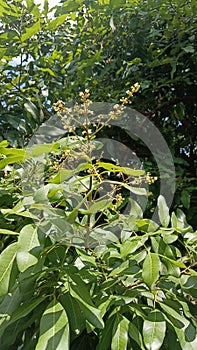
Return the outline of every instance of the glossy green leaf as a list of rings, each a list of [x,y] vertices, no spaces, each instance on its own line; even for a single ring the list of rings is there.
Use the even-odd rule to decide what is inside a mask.
[[[12,243],[1,253],[0,258],[0,296],[4,295],[8,292],[9,288],[10,277],[14,261],[16,257],[17,247],[18,249],[18,244],[16,243]]]
[[[170,219],[169,213],[169,209],[166,203],[165,199],[161,194],[158,198],[158,213],[161,224],[165,227],[167,227],[169,223]]]
[[[9,157],[14,156],[18,156],[20,158],[25,156],[25,151],[24,149],[14,148],[1,147],[0,149],[0,153],[1,153]]]
[[[36,145],[31,148],[30,152],[30,156],[33,157],[42,155],[42,154],[51,152],[52,149],[53,151],[53,145],[51,144],[38,144],[40,145]]]
[[[129,198],[129,201],[131,206],[130,215],[132,215],[136,216],[137,219],[141,219],[143,216],[143,212],[140,206],[136,201],[131,198]]]
[[[4,148],[9,146],[9,142],[6,140],[4,140],[0,142],[0,148],[3,147]]]
[[[128,319],[120,314],[117,314],[113,327],[112,334],[111,350],[127,350],[128,340],[129,322],[130,323]]]
[[[151,290],[152,285],[157,281],[159,277],[160,265],[160,261],[158,255],[159,254],[149,252],[148,253],[144,261],[142,271],[142,278],[143,280],[147,285]]]
[[[144,319],[143,328],[143,338],[146,349],[151,350],[159,350],[161,347],[163,343],[165,337],[166,329],[166,322],[162,313],[158,310],[152,310],[148,315],[147,319],[145,321]]]
[[[31,266],[36,264],[38,262],[38,258],[34,255],[33,254],[33,249],[37,247],[40,247],[40,244],[38,236],[38,230],[36,226],[32,225],[27,225],[21,230],[18,241],[17,262],[18,267],[21,272],[25,271],[27,269]]]
[[[70,350],[69,341],[70,335],[68,318],[64,308],[58,301],[54,299],[48,306],[42,316],[40,324],[40,330],[38,342],[36,346],[36,350],[41,350],[45,349],[50,350]]]
[[[67,216],[66,220],[68,223],[73,224],[74,223],[76,218],[77,218],[78,213],[78,209],[76,208]]]

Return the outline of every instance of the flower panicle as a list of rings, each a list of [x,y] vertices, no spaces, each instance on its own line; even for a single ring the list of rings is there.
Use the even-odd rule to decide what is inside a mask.
[[[122,97],[120,100],[120,101],[123,105],[132,103],[130,99],[132,98],[134,94],[138,92],[140,88],[140,84],[139,83],[135,83],[132,87],[131,85],[131,88],[126,91],[127,96],[126,97]]]

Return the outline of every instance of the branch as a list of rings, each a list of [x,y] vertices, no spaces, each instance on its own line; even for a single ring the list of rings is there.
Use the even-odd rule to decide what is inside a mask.
[[[182,96],[184,97],[179,97],[174,99],[174,100],[165,101],[165,102],[155,107],[153,110],[149,111],[138,111],[148,117],[153,116],[159,111],[165,108],[176,105],[177,103],[193,101],[195,102],[196,101],[197,103],[197,96]]]

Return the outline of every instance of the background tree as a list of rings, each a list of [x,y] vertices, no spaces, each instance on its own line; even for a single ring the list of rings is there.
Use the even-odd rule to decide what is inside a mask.
[[[133,107],[148,116],[160,130],[169,144],[177,166],[177,184],[178,190],[174,205],[182,206],[185,210],[191,209],[187,213],[194,224],[196,194],[194,192],[194,180],[196,176],[195,163],[196,145],[195,140],[196,118],[196,96],[195,92],[196,80],[195,68],[196,64],[196,25],[195,21],[196,5],[193,1],[164,1],[155,0],[149,1],[78,1],[67,1],[55,9],[55,19],[50,19],[47,1],[42,12],[32,1],[27,1],[26,5],[19,4],[15,1],[1,2],[1,33],[0,37],[1,57],[1,139],[6,138],[13,144],[24,145],[37,127],[44,121],[51,116],[53,103],[60,99],[66,102],[76,101],[79,91],[89,87],[93,101],[118,102],[129,85],[138,81],[141,86],[140,92],[133,102]],[[153,173],[154,164],[142,145],[133,143],[125,136],[125,143],[134,150],[143,161],[150,160],[146,164]]]

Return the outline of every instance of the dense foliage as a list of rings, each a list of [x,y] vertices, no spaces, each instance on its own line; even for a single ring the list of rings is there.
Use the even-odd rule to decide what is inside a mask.
[[[195,229],[196,208],[195,167],[195,150],[196,105],[195,88],[196,42],[195,1],[125,0],[68,0],[50,10],[46,0],[42,11],[33,1],[0,0],[0,74],[1,78],[0,89],[0,251],[0,346],[2,350],[28,349],[102,349],[106,350],[147,349],[197,349],[197,326],[196,289],[197,283],[196,260],[197,233]],[[164,195],[159,195],[161,180],[154,156],[141,140],[129,136],[124,130],[109,126],[112,119],[117,119],[125,113],[129,99],[125,95],[132,97],[132,106],[152,121],[166,139],[174,160],[176,171],[176,190],[172,207],[168,208]],[[131,162],[126,166],[114,161],[109,146],[109,159],[102,157],[103,146],[100,137],[115,139],[130,148],[142,162],[143,170]],[[108,115],[96,115],[95,123],[90,97],[93,101],[110,102],[112,110]],[[159,221],[153,221],[151,217],[157,204]]]
[[[90,88],[93,101],[112,102],[117,103],[129,85],[139,82],[141,86],[140,92],[133,102],[133,107],[149,117],[161,131],[168,143],[173,154],[177,172],[177,195],[175,196],[174,207],[182,207],[187,214],[188,220],[194,225],[196,211],[194,207],[196,200],[195,184],[196,170],[195,156],[196,150],[195,136],[196,122],[196,76],[195,72],[196,62],[196,4],[195,0],[185,1],[154,0],[144,1],[135,0],[77,1],[66,1],[60,6],[54,9],[56,15],[53,20],[46,0],[43,12],[30,0],[23,4],[19,1],[10,0],[6,2],[2,0],[0,7],[1,12],[0,55],[1,78],[0,93],[1,112],[0,133],[2,139],[6,138],[11,143],[20,146],[25,144],[38,126],[51,115],[53,103],[61,99],[66,102],[78,100],[78,93],[86,88]],[[143,161],[147,160],[147,170],[152,172],[155,167],[153,159],[140,141],[136,143],[121,134],[121,138]]]

